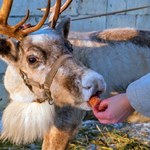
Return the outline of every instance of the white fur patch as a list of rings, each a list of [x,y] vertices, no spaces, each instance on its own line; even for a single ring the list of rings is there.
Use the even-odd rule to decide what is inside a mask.
[[[45,65],[41,64],[43,65],[41,65],[38,67],[38,71],[43,71],[41,70],[45,69]]]
[[[42,43],[46,41],[44,40],[49,40],[47,41],[54,40],[59,40],[60,38],[60,37],[53,33],[52,32],[50,36],[49,36],[45,34],[43,34],[31,35],[32,37],[32,41],[35,45],[37,43],[41,43],[42,41]]]
[[[84,102],[82,103],[78,105],[77,104],[77,108],[82,109],[86,111],[90,111],[91,109],[91,108],[87,102]]]
[[[13,66],[9,65],[7,68],[5,75],[4,82],[5,87],[8,92],[9,92],[10,96],[11,99],[15,101],[22,102],[31,102],[37,99],[37,98],[34,93],[32,93],[29,89],[24,83],[21,77]]]
[[[91,96],[95,94],[96,94],[97,91],[105,91],[106,89],[106,84],[102,76],[96,72],[89,69],[84,73],[84,75],[82,77],[82,91],[84,98],[83,96],[84,101],[88,101]]]
[[[6,108],[4,111],[2,118],[2,125],[3,123],[1,138],[2,139],[6,140],[7,139],[16,144],[25,144],[34,142],[37,139],[42,139],[44,135],[45,134],[46,134],[50,127],[53,123],[53,119],[55,115],[54,107],[53,105],[49,105],[48,102],[40,103],[28,103],[12,101]]]

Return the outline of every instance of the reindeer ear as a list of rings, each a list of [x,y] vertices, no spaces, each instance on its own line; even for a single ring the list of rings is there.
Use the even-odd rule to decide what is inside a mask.
[[[68,37],[70,26],[70,22],[71,18],[69,17],[65,17],[58,25],[56,28],[56,30],[60,33],[62,33],[60,34],[64,36],[63,37],[67,39]]]
[[[6,62],[13,63],[17,61],[17,45],[16,47],[17,43],[18,42],[15,42],[9,39],[1,38],[0,39],[0,57],[6,61]]]

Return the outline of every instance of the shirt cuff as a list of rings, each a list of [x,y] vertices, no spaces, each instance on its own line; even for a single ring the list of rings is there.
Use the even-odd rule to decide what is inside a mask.
[[[150,74],[148,74],[144,76],[138,80],[137,80],[129,85],[126,92],[128,99],[132,107],[138,112],[139,112],[144,115],[148,117],[150,117]]]

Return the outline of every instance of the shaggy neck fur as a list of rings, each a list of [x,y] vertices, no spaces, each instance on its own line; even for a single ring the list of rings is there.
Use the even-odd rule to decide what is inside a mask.
[[[3,114],[2,120],[3,124],[3,126],[1,138],[5,140],[8,139],[12,142],[16,144],[25,144],[34,142],[36,139],[40,139],[41,140],[45,134],[46,134],[49,129],[49,128],[53,123],[53,119],[55,115],[54,112],[54,107],[53,107],[47,103],[49,102],[39,103],[34,103],[20,102],[12,101],[6,108]]]
[[[42,139],[45,134],[49,129],[49,127],[53,124],[54,120],[55,112],[54,107],[53,105],[49,105],[48,102],[40,103],[32,102],[36,97],[24,84],[21,77],[18,75],[16,70],[11,66],[8,67],[10,67],[6,73],[4,82],[6,88],[10,94],[11,101],[4,111],[2,119],[3,125],[2,133],[1,138],[5,140],[8,139],[12,142],[16,144],[22,144],[31,143],[37,139]]]

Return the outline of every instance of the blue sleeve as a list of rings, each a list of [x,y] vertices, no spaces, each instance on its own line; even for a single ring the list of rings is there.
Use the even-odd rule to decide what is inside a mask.
[[[138,112],[139,112],[144,115],[148,117],[150,117],[150,73],[137,80],[129,85],[126,92],[127,94],[127,96],[132,107]]]

